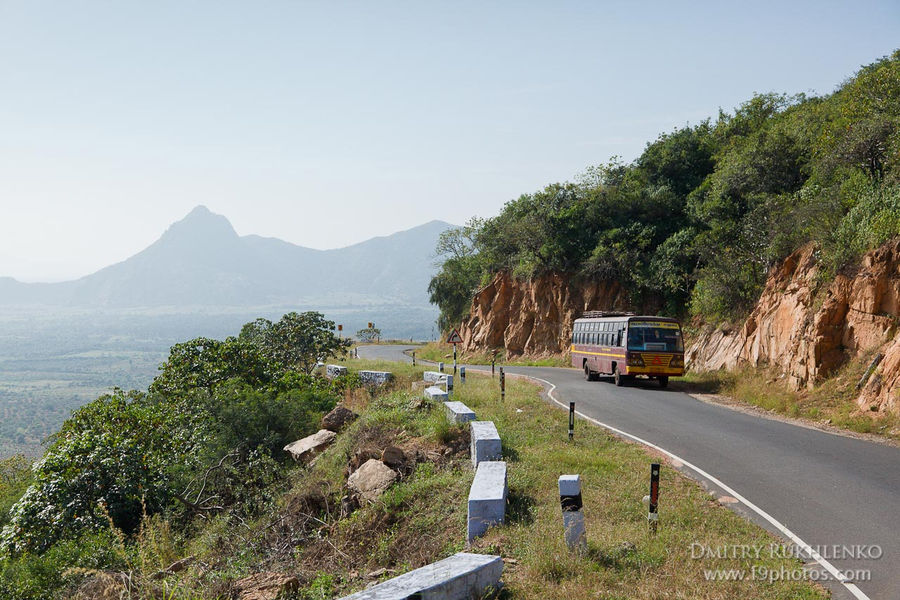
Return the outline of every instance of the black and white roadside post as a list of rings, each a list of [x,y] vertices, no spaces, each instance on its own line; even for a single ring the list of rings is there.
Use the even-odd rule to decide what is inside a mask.
[[[439,372],[443,373],[444,371],[444,363],[442,362],[438,362]]]
[[[654,534],[657,530],[658,518],[658,499],[659,489],[660,463],[652,463],[651,466],[650,493],[648,497],[648,520],[650,532]]]
[[[465,384],[466,380],[466,375],[465,366],[461,366],[460,369],[460,379],[462,384]]]
[[[454,375],[448,375],[444,377],[444,379],[448,396],[448,400],[452,395],[454,387]]]
[[[492,378],[494,378],[495,374],[495,370],[496,354],[494,354],[493,356],[492,354],[491,364],[491,368]]]
[[[575,411],[575,402],[569,402],[569,418],[568,439],[570,442],[573,441],[574,435]]]
[[[499,372],[500,383],[501,397],[501,401],[505,401],[505,376],[503,367],[501,365]]]
[[[586,549],[587,544],[582,500],[580,475],[561,475],[558,480],[559,491],[564,530],[564,536],[567,547],[571,550],[582,552]]]
[[[456,375],[457,371],[457,344],[453,343],[453,374]]]
[[[416,366],[416,358],[415,351],[412,351],[411,355],[412,357],[412,365],[415,366]]]

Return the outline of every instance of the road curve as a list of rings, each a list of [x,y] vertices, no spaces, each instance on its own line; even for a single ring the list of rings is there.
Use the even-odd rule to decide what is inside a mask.
[[[719,496],[731,496],[734,491],[745,501],[727,505],[785,539],[785,528],[818,551],[826,561],[841,571],[870,570],[871,579],[842,583],[835,581],[826,583],[835,598],[899,599],[900,591],[900,448],[839,435],[772,419],[768,419],[698,400],[678,391],[660,389],[654,382],[640,381],[618,388],[608,381],[586,382],[579,370],[543,367],[505,367],[506,373],[528,375],[555,387],[552,397],[561,403],[575,402],[579,414],[655,445],[695,467],[681,466],[681,470],[699,480]],[[403,350],[413,346],[362,346],[359,357],[409,361]]]

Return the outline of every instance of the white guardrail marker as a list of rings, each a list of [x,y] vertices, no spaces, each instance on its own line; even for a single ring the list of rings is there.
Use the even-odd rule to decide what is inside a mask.
[[[568,548],[582,553],[587,547],[580,475],[575,475],[561,475],[558,480],[559,492],[563,521],[565,541]]]

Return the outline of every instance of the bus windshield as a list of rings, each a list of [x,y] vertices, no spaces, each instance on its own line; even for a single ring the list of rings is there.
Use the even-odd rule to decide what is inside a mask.
[[[680,328],[677,323],[641,321],[630,321],[628,328],[628,350],[639,351],[650,351],[683,352],[683,343]]]

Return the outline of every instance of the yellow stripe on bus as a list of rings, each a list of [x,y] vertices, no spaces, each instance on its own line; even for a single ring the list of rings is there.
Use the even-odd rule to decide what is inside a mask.
[[[616,354],[608,353],[589,352],[575,349],[573,345],[571,352],[581,354],[593,355],[598,356],[605,356],[625,358],[624,352]]]

